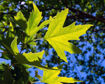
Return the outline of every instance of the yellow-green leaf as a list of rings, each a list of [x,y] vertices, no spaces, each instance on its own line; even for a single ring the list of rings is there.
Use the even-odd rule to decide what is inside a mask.
[[[84,34],[86,33],[86,32],[92,25],[89,24],[85,25],[75,25],[75,23],[72,24],[66,27],[63,27],[63,25],[67,16],[68,12],[68,9],[63,10],[60,14],[59,12],[54,18],[50,18],[51,21],[49,25],[48,30],[44,38],[44,39],[48,41],[51,46],[52,44],[52,46],[56,51],[59,57],[65,61],[66,63],[67,61],[67,59],[65,55],[64,51],[67,51],[72,54],[73,53],[79,53],[82,51],[74,45],[71,43],[67,41],[72,40],[79,40],[79,37]]]
[[[46,20],[44,21],[40,24],[36,30],[36,32],[43,28],[50,23],[50,20]]]
[[[17,55],[19,52],[17,45],[17,38],[19,37],[15,37],[11,44],[11,47],[14,54]]]
[[[33,40],[32,42],[30,42],[27,44],[34,46],[36,46],[36,44]]]
[[[59,75],[61,70],[56,68],[56,67],[53,68],[57,70],[43,70],[43,76],[41,80],[41,82],[47,83],[50,84],[58,84],[69,83],[82,82],[71,77],[69,78],[65,77],[61,77],[57,76]]]
[[[6,39],[7,38],[14,38],[16,36],[11,32],[14,32],[14,28],[12,22],[10,22],[10,27],[8,32],[7,33]]]
[[[31,35],[35,34],[35,32],[40,21],[41,21],[42,17],[42,12],[40,12],[36,5],[33,3],[33,7],[34,9],[30,14],[30,16],[27,23],[26,34],[30,36],[33,36]]]
[[[39,61],[39,59],[42,59],[44,53],[44,49],[43,51],[36,53],[31,53],[33,52],[27,53],[23,53],[23,56],[30,62]]]
[[[42,18],[42,12],[40,12],[36,5],[33,3],[33,7],[34,9],[30,14],[30,16],[27,22],[27,27],[25,31],[25,33],[30,37],[26,37],[25,39],[25,43],[26,43],[33,40],[35,38],[36,34],[39,30],[43,28],[48,24],[49,24],[50,21],[48,20],[44,21],[39,25],[40,22]],[[32,2],[31,1],[31,3],[32,3]]]
[[[41,69],[49,69],[46,67],[44,67],[40,65],[40,60],[38,59],[42,59],[44,52],[44,51],[36,53],[31,53],[33,52],[20,54],[17,46],[17,37],[15,37],[11,44],[11,48],[13,52],[13,54],[15,57],[18,63],[25,64],[33,65],[34,66]]]
[[[14,30],[12,22],[10,22],[10,27],[12,28],[9,30],[13,32]]]

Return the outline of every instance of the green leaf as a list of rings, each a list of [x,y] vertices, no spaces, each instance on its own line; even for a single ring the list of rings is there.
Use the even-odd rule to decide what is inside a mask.
[[[46,20],[44,21],[40,24],[36,30],[37,33],[40,29],[42,29],[43,28],[50,23],[50,20]]]
[[[71,78],[63,77],[58,77],[59,73],[60,75],[61,70],[60,69],[56,69],[58,68],[56,67],[53,68],[57,70],[43,70],[43,76],[41,80],[41,82],[42,82],[50,84],[57,84],[70,83],[81,82],[83,81],[79,81],[70,77]]]
[[[84,34],[86,33],[86,32],[92,25],[89,24],[85,25],[75,25],[75,23],[72,24],[68,26],[63,28],[63,25],[67,16],[68,12],[68,9],[63,10],[60,14],[59,12],[54,18],[50,18],[51,20],[51,22],[50,22],[48,30],[45,36],[44,35],[44,39],[48,41],[56,51],[59,57],[62,59],[66,62],[67,62],[67,58],[66,57],[64,51],[67,51],[71,53],[71,54],[74,53],[80,53],[81,51],[80,49],[75,46],[71,43],[67,42],[70,40],[79,40],[79,37]]]
[[[12,28],[9,30],[13,32],[14,30],[12,22],[10,22],[10,27]]]
[[[13,52],[13,54],[15,57],[18,63],[25,64],[33,65],[34,66],[41,69],[50,69],[46,67],[44,67],[41,65],[40,64],[41,61],[39,60],[42,59],[44,52],[44,50],[40,52],[36,53],[31,53],[33,52],[20,54],[18,49],[17,46],[17,37],[15,37],[11,44],[11,48]]]
[[[44,52],[44,50],[38,53],[31,53],[33,52],[27,53],[23,53],[23,55],[27,60],[28,61],[30,62],[39,61],[39,59],[42,59]]]
[[[10,69],[9,65],[3,65],[4,70],[3,70],[2,74],[3,72],[3,80],[0,80],[0,83],[3,84],[12,84],[13,83],[13,79]]]
[[[34,9],[30,14],[30,16],[27,22],[27,27],[25,31],[25,33],[30,37],[26,37],[25,39],[25,43],[29,42],[31,39],[31,41],[35,38],[36,34],[39,30],[43,28],[48,24],[49,24],[49,22],[51,21],[47,20],[43,22],[39,25],[40,22],[42,18],[42,12],[40,12],[36,5],[33,3],[33,7]]]
[[[34,35],[36,32],[37,27],[42,18],[42,12],[40,12],[36,5],[33,3],[33,7],[34,9],[30,14],[30,16],[27,23],[26,34],[30,36]]]
[[[25,64],[22,65],[27,69],[32,68],[32,66]]]
[[[14,15],[14,19],[15,18],[17,24],[25,30],[27,26],[27,21],[22,12],[20,10],[15,17]]]
[[[17,38],[19,37],[15,37],[11,44],[11,47],[14,54],[17,55],[19,52],[17,45]]]
[[[23,62],[24,63],[32,62],[37,61],[39,61],[40,58],[41,60],[44,53],[44,51],[36,53],[31,53],[33,52],[20,54],[17,46],[17,37],[15,37],[11,44],[11,46],[13,53],[14,53],[17,60],[18,61],[21,63]]]
[[[33,40],[32,42],[30,42],[27,44],[34,46],[36,46],[36,44]]]
[[[0,62],[0,71],[4,71],[4,68],[2,64]]]
[[[12,22],[10,22],[10,27],[8,32],[7,33],[7,34],[6,38],[10,38],[8,39],[13,38],[16,36],[12,33],[14,32],[14,28]]]

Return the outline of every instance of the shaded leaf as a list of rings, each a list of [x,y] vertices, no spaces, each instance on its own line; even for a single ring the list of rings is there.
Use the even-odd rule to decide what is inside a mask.
[[[14,15],[14,19],[15,18],[17,24],[25,30],[25,29],[27,26],[27,21],[22,12],[20,10],[15,17]]]
[[[41,77],[38,73],[38,71],[35,71],[35,76],[39,79],[41,79]]]

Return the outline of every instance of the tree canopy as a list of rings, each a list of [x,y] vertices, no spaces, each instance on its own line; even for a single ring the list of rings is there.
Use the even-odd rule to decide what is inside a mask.
[[[16,84],[29,84],[37,81],[41,79],[44,83],[49,83],[49,81],[45,81],[44,78],[41,78],[36,68],[45,69],[52,69],[52,67],[58,67],[63,65],[61,72],[59,76],[66,76],[65,78],[59,78],[57,74],[55,74],[55,78],[57,78],[56,82],[53,76],[51,76],[52,81],[56,83],[60,84],[66,80],[67,80],[66,83],[69,83],[71,81],[66,77],[72,77],[75,82],[77,82],[78,81],[74,79],[77,79],[83,81],[82,83],[86,83],[88,84],[93,83],[93,84],[97,83],[102,84],[100,83],[104,83],[105,79],[105,65],[104,67],[105,59],[104,61],[105,55],[105,43],[104,45],[105,39],[105,4],[105,0],[87,0],[89,1],[83,0],[0,0],[0,58],[8,60],[11,60],[10,64],[1,63],[0,66],[0,83],[4,84],[8,84],[8,83],[12,84],[15,81]],[[32,66],[28,66],[30,65],[34,65],[35,71],[35,76],[33,77],[30,76],[28,71],[27,70],[28,68],[32,68]],[[53,70],[51,71],[46,71],[42,74],[44,74],[48,72],[54,73],[59,73],[59,70],[54,72]],[[46,75],[43,75],[46,79],[50,74]],[[31,1],[33,1],[36,5],[33,6]],[[81,30],[78,30],[78,28],[81,28]],[[91,24],[94,26],[89,25],[87,24]],[[82,30],[83,27],[84,28],[85,27],[86,28]],[[46,54],[43,56],[44,52]],[[78,53],[76,54],[71,54],[73,53]]]

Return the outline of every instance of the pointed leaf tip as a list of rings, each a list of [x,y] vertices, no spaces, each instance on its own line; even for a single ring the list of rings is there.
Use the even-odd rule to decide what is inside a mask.
[[[53,18],[49,18],[52,20],[49,25],[48,30],[45,35],[44,38],[44,39],[48,41],[51,46],[52,44],[52,46],[55,50],[56,51],[58,56],[66,62],[67,62],[67,59],[65,55],[64,51],[66,51],[72,54],[73,53],[81,53],[82,51],[74,45],[71,43],[67,41],[72,40],[79,40],[79,37],[84,34],[85,34],[88,29],[92,26],[91,24],[85,25],[75,25],[75,22],[70,25],[63,28],[64,23],[68,13],[68,9],[64,9],[66,10],[63,10],[54,17]]]
[[[59,77],[58,75],[60,74],[61,70],[61,69],[56,68],[58,67],[54,67],[52,68],[57,70],[45,70],[44,68],[43,72],[43,76],[41,80],[41,82],[47,83],[50,84],[58,84],[69,83],[82,82],[82,81],[77,80],[71,77],[70,78],[66,77]]]
[[[39,61],[39,59],[42,59],[44,53],[44,49],[43,51],[36,53],[31,53],[33,52],[27,53],[23,53],[23,56],[30,62]]]
[[[21,11],[19,11],[16,16],[14,16],[16,22],[19,26],[25,30],[27,26],[27,22],[26,24],[27,20],[26,19]],[[24,24],[23,25],[23,23],[24,23]]]

